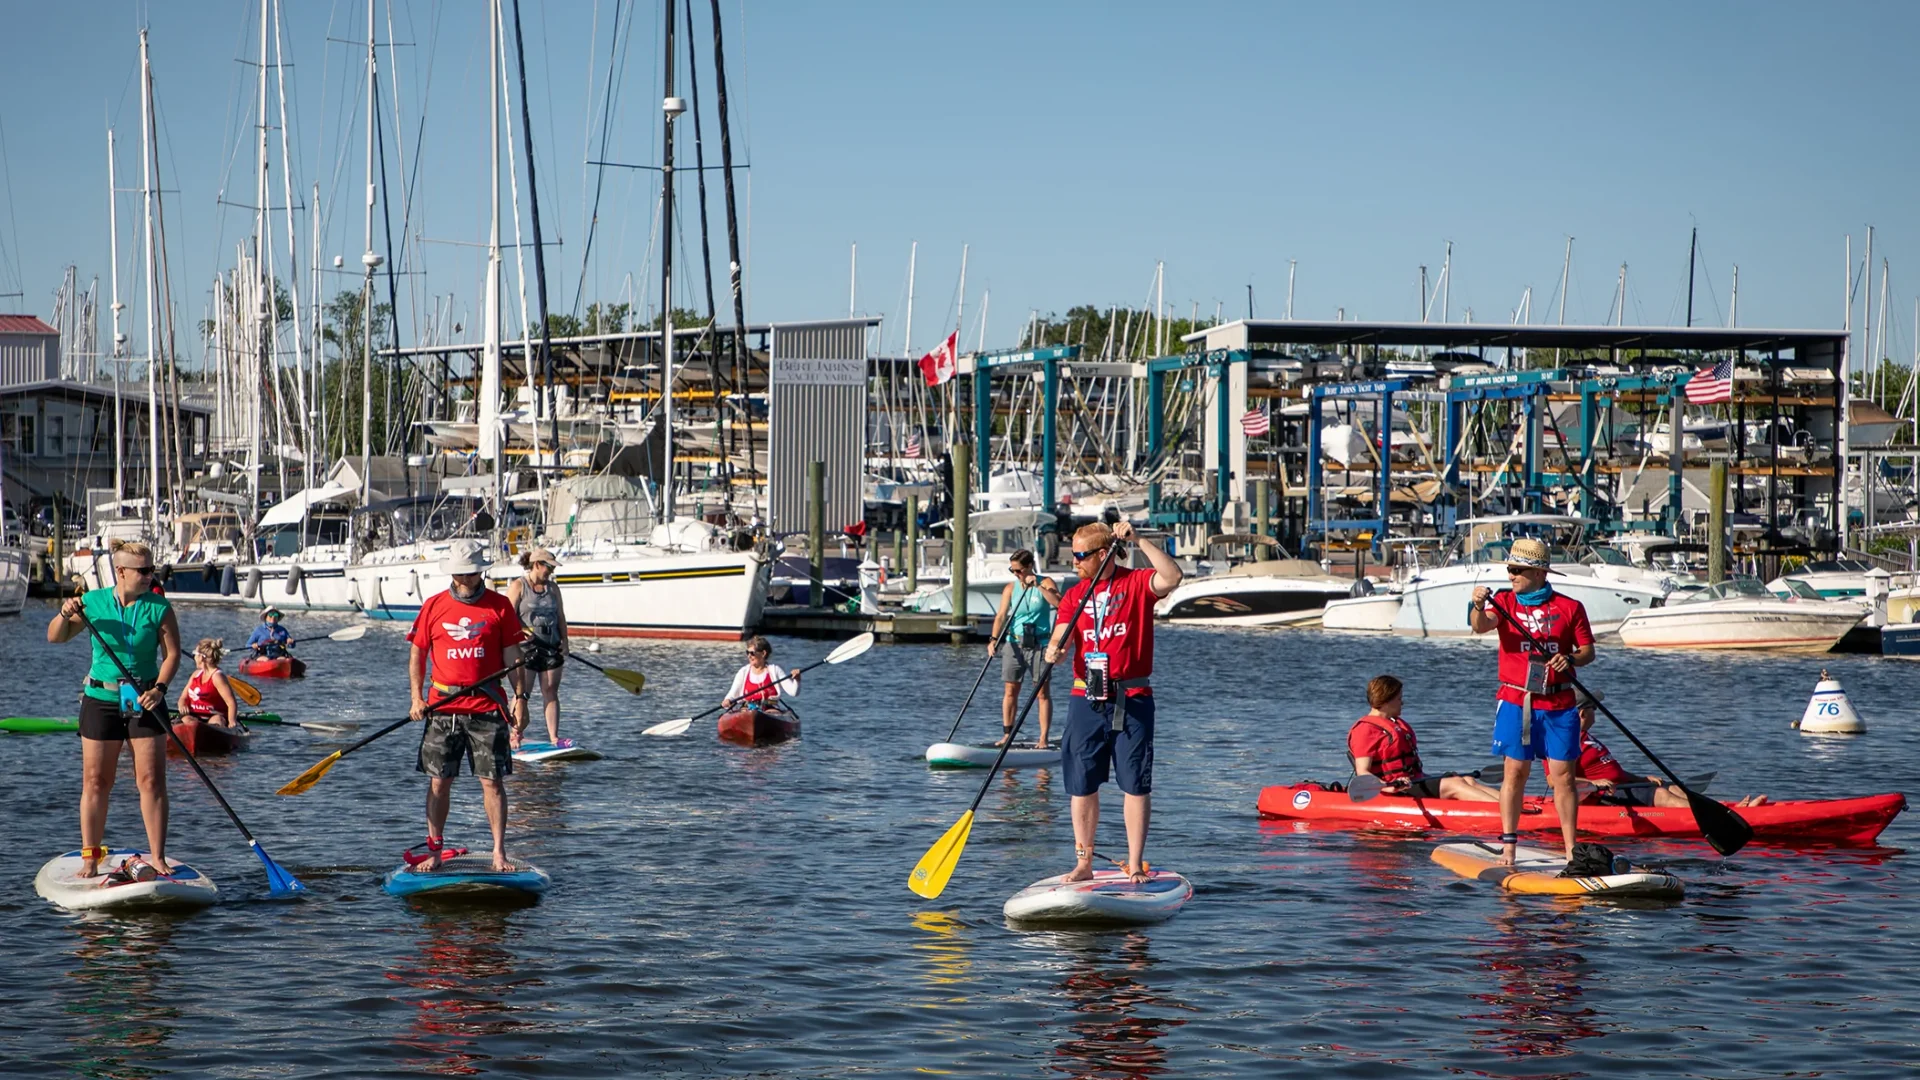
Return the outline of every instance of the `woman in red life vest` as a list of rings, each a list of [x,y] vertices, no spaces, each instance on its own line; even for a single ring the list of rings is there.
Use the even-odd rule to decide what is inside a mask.
[[[1355,775],[1379,774],[1383,782],[1382,793],[1422,799],[1455,799],[1471,801],[1497,801],[1500,793],[1473,778],[1454,775],[1430,776],[1423,772],[1413,728],[1401,717],[1403,705],[1402,681],[1388,674],[1372,678],[1367,687],[1369,711],[1351,726],[1348,736],[1348,749]]]
[[[1124,868],[1136,883],[1151,880],[1144,853],[1150,817],[1155,705],[1149,681],[1153,665],[1154,604],[1178,587],[1183,575],[1176,562],[1152,542],[1140,538],[1138,547],[1150,565],[1131,569],[1106,556],[1110,547],[1135,537],[1131,524],[1122,520],[1111,527],[1097,521],[1079,528],[1072,539],[1074,573],[1081,579],[1061,597],[1060,611],[1078,614],[1073,623],[1056,622],[1044,659],[1055,664],[1071,649],[1074,659],[1074,684],[1061,744],[1063,784],[1070,795],[1076,862],[1066,881],[1091,879],[1095,837],[1099,819],[1099,790],[1111,772],[1121,791],[1129,854]]]
[[[228,677],[219,669],[224,652],[222,639],[206,638],[197,643],[195,653],[196,670],[183,689],[176,703],[176,709],[183,715],[226,727],[237,726],[237,702]]]
[[[1579,722],[1572,683],[1572,668],[1591,663],[1595,656],[1592,631],[1582,603],[1553,590],[1547,580],[1551,557],[1545,542],[1525,537],[1512,543],[1507,569],[1512,588],[1496,595],[1484,586],[1474,589],[1470,613],[1471,630],[1476,633],[1499,631],[1499,685],[1492,751],[1506,760],[1501,802],[1503,865],[1512,865],[1516,854],[1518,822],[1533,759],[1544,758],[1561,825],[1566,855],[1571,860],[1576,839],[1577,804],[1572,769],[1579,756]]]
[[[799,674],[789,675],[782,667],[770,663],[771,645],[764,636],[755,636],[747,642],[748,663],[740,668],[722,702],[724,708],[749,705],[766,712],[788,712],[780,704],[781,695],[798,698]]]
[[[1588,782],[1596,789],[1587,801],[1625,806],[1682,808],[1690,805],[1686,795],[1681,788],[1655,776],[1638,777],[1625,770],[1602,743],[1589,732],[1595,720],[1595,701],[1604,699],[1604,693],[1594,690],[1591,698],[1583,691],[1577,694],[1581,726],[1581,750],[1575,771],[1576,778]],[[1748,795],[1734,805],[1745,806],[1766,805],[1768,795]]]

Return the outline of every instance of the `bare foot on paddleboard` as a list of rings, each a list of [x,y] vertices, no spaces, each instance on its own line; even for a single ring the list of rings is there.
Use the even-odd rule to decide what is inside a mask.
[[[1129,866],[1125,868],[1129,878],[1134,884],[1143,884],[1151,880],[1152,874],[1149,866],[1143,862],[1139,868]]]
[[[1084,859],[1077,862],[1073,870],[1063,877],[1065,882],[1074,882],[1090,880],[1093,876],[1092,864],[1090,859]]]
[[[1516,849],[1514,845],[1505,845],[1495,862],[1495,866],[1511,867],[1515,865],[1516,857]]]
[[[512,861],[508,859],[502,851],[496,850],[492,857],[492,868],[494,872],[505,873],[517,872],[517,867]]]

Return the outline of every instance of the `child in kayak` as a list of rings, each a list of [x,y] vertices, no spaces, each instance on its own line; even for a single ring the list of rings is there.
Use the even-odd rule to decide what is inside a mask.
[[[1581,725],[1580,755],[1575,768],[1575,778],[1591,784],[1595,790],[1581,801],[1623,806],[1681,808],[1690,805],[1686,795],[1680,787],[1653,776],[1639,777],[1625,770],[1600,741],[1592,736],[1590,730],[1595,720],[1595,700],[1604,698],[1604,692],[1592,691],[1593,697],[1583,690],[1576,693]],[[1768,803],[1768,796],[1762,794],[1743,797],[1735,806],[1759,806]]]
[[[183,689],[176,703],[176,709],[182,715],[226,727],[237,727],[237,702],[229,680],[219,668],[224,652],[222,639],[206,638],[197,643],[194,654],[196,670]]]
[[[790,675],[779,666],[770,663],[771,646],[765,637],[756,635],[747,643],[748,663],[738,670],[729,689],[722,702],[723,707],[729,709],[750,704],[766,712],[789,712],[779,704],[781,696],[797,697],[799,688],[799,674]]]
[[[1403,683],[1393,675],[1379,675],[1369,682],[1367,691],[1370,710],[1351,726],[1348,736],[1348,749],[1355,775],[1377,774],[1383,780],[1382,793],[1421,799],[1453,799],[1469,801],[1499,801],[1499,792],[1470,777],[1453,775],[1431,776],[1424,773],[1417,750],[1417,740],[1412,727],[1400,716],[1403,706]]]

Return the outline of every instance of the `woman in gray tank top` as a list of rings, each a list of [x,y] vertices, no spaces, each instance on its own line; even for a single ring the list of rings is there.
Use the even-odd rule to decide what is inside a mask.
[[[523,554],[519,560],[526,574],[509,585],[507,595],[529,637],[525,647],[528,670],[538,673],[549,742],[557,747],[572,746],[571,740],[562,740],[558,735],[559,707],[558,695],[568,643],[567,625],[559,585],[552,580],[558,560],[548,549],[540,548]],[[520,723],[525,725],[529,694],[520,693],[514,704]]]

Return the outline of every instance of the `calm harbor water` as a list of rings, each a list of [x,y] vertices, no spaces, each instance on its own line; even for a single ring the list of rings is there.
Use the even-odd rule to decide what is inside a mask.
[[[555,886],[537,906],[509,909],[415,907],[382,894],[377,880],[423,832],[412,728],[348,757],[303,798],[272,791],[341,743],[296,729],[257,729],[253,750],[206,766],[267,849],[311,888],[302,901],[270,902],[259,866],[189,770],[173,769],[173,850],[219,880],[225,902],[190,917],[75,919],[34,895],[32,873],[53,853],[75,847],[79,757],[73,736],[0,736],[0,834],[12,866],[0,879],[0,1073],[42,1076],[900,1076],[1414,1076],[1911,1076],[1920,1064],[1920,879],[1909,856],[1920,822],[1907,814],[1870,850],[1751,848],[1723,861],[1701,842],[1635,843],[1623,851],[1673,869],[1691,889],[1683,903],[1638,907],[1505,896],[1434,866],[1427,841],[1262,823],[1253,811],[1260,786],[1343,774],[1343,737],[1373,673],[1400,674],[1430,767],[1472,767],[1487,759],[1493,652],[1482,642],[1432,643],[1310,632],[1160,631],[1154,862],[1191,877],[1198,894],[1179,918],[1155,928],[1099,933],[1013,932],[998,913],[1008,894],[1071,863],[1066,797],[1050,770],[998,776],[950,888],[934,903],[906,890],[907,871],[973,797],[979,773],[930,773],[919,755],[945,732],[980,663],[979,649],[892,646],[807,676],[803,741],[755,751],[719,744],[700,723],[688,739],[641,739],[642,726],[712,705],[741,659],[736,645],[609,642],[597,661],[643,670],[650,684],[634,699],[579,664],[568,668],[564,733],[607,752],[605,760],[518,771],[511,782],[514,852],[551,872]],[[1920,669],[1874,658],[1652,656],[1604,646],[1588,681],[1679,772],[1719,769],[1714,792],[1788,796],[1920,789]],[[362,642],[315,644],[306,681],[264,686],[268,705],[292,719],[379,720],[405,711],[405,648],[397,627],[379,627]],[[0,714],[70,714],[86,649],[44,644],[45,606],[0,624]],[[1871,730],[1856,739],[1815,739],[1791,730],[1823,665],[1843,680]],[[252,621],[242,614],[183,610],[184,636],[242,640]],[[457,790],[450,837],[485,844],[477,784]],[[125,845],[141,835],[130,771],[123,769],[108,838]],[[994,672],[963,732],[983,740],[994,728]],[[775,658],[791,666],[825,654],[828,643],[778,639]],[[1117,799],[1109,800],[1101,847],[1121,851]],[[345,622],[296,616],[295,633],[323,633]]]

